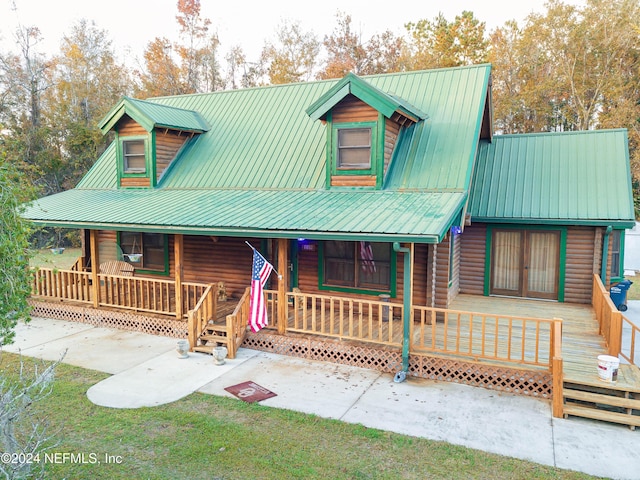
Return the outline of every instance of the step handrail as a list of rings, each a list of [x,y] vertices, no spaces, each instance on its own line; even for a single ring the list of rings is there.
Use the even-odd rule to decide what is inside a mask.
[[[217,304],[217,289],[210,283],[207,287],[193,309],[188,311],[188,339],[191,352],[196,345],[198,340],[209,320],[215,319]]]

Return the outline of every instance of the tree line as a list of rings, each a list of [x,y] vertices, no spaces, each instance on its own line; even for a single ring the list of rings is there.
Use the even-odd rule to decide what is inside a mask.
[[[469,10],[449,20],[441,14],[432,19],[416,19],[406,23],[403,36],[385,30],[366,38],[353,27],[351,15],[337,11],[334,30],[320,37],[287,19],[275,28],[274,40],[265,41],[259,58],[248,60],[240,46],[235,46],[222,58],[220,38],[211,30],[211,20],[201,15],[200,0],[177,0],[176,20],[180,34],[177,41],[159,37],[149,40],[143,55],[143,64],[133,69],[119,61],[108,33],[89,20],[79,20],[63,38],[57,55],[46,56],[37,49],[42,39],[37,26],[20,26],[15,34],[15,51],[0,53],[0,159],[16,166],[39,196],[72,188],[112,140],[102,136],[96,124],[124,94],[139,98],[207,92],[322,79],[340,78],[349,72],[364,75],[491,63],[494,126],[497,134],[585,130],[605,128],[628,128],[631,168],[636,198],[640,198],[640,132],[637,124],[640,118],[640,0],[588,0],[584,6],[568,5],[559,0],[549,0],[543,13],[530,15],[520,24],[512,20],[491,31]]]

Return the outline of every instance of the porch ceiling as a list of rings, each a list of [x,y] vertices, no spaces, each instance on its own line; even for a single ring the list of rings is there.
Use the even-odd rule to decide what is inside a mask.
[[[448,229],[458,220],[467,195],[460,191],[432,192],[415,192],[295,190],[289,191],[254,189],[227,189],[211,190],[189,189],[169,189],[91,190],[75,189],[38,200],[27,208],[23,216],[41,225],[81,228],[150,231],[193,234],[215,235],[322,239],[327,238],[377,241],[408,241],[420,243],[435,243],[441,241]]]

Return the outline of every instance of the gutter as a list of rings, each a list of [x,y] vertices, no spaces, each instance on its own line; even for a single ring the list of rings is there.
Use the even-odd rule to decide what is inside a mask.
[[[601,273],[600,275],[603,286],[606,284],[606,278],[608,258],[608,252],[609,236],[612,231],[613,227],[611,225],[606,228],[603,240],[602,256],[601,269]]]
[[[405,381],[408,370],[409,356],[409,339],[410,322],[411,292],[407,290],[411,280],[411,262],[410,249],[405,247],[400,247],[399,242],[393,242],[393,250],[397,253],[403,253],[404,259],[404,288],[403,308],[404,312],[403,319],[403,334],[402,357],[402,370],[396,373],[394,377],[394,382],[399,383]]]

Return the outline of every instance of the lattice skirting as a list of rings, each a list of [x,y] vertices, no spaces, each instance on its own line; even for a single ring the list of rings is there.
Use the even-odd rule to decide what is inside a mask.
[[[100,327],[114,328],[176,338],[187,338],[187,323],[176,319],[148,316],[142,314],[101,309],[76,305],[41,301],[31,299],[30,303],[32,307],[32,316],[84,323]]]
[[[552,387],[552,375],[547,372],[519,369],[419,354],[409,356],[409,375],[422,378],[464,384],[517,394],[551,399]],[[263,331],[258,333],[248,332],[242,347],[284,355],[348,365],[377,370],[386,373],[395,373],[402,369],[401,351],[388,350],[373,346],[363,346],[302,336],[284,336]]]

